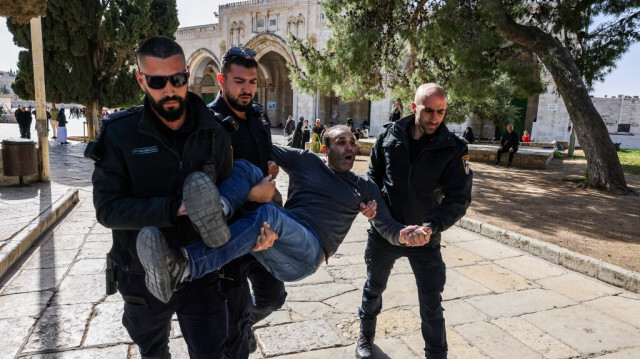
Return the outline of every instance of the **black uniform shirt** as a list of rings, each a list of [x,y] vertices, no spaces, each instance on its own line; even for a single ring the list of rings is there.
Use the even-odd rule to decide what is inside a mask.
[[[423,149],[433,142],[435,137],[436,133],[431,135],[425,134],[417,140],[413,139],[412,134],[412,130],[413,126],[410,126],[408,132],[410,161],[413,162],[417,158],[421,151]]]
[[[184,147],[189,135],[195,131],[196,125],[194,118],[193,110],[187,101],[186,106],[186,118],[184,124],[177,130],[173,130],[165,125],[153,111],[149,111],[150,116],[153,118],[153,121],[160,134],[173,144],[180,157],[183,158]]]
[[[238,118],[233,114],[240,127],[237,132],[231,134],[231,140],[234,152],[234,159],[244,159],[254,164],[260,164],[259,168],[263,169],[264,164],[261,164],[258,154],[259,150],[256,145],[256,140],[250,130],[248,121],[256,119],[251,119],[252,113],[247,111],[247,120]]]

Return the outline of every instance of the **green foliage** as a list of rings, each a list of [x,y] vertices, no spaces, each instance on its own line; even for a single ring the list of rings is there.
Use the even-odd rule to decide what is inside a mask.
[[[133,69],[135,65],[135,49],[142,40],[152,35],[166,35],[172,37],[178,26],[177,13],[175,0],[48,0],[47,15],[42,20],[46,91],[47,101],[89,104],[97,101],[101,106],[116,107],[125,107],[140,103],[141,93],[136,83]],[[14,41],[18,46],[28,49],[19,54],[18,71],[13,87],[15,94],[24,99],[34,99],[34,93],[30,31],[29,26],[17,24],[10,20],[8,24],[9,29],[14,35]]]
[[[615,68],[615,64],[634,42],[640,41],[640,2],[636,0],[623,1],[615,0],[577,0],[547,1],[537,0],[519,1],[502,1],[501,9],[497,11],[493,9],[490,13],[482,13],[488,17],[500,16],[503,11],[509,14],[521,24],[537,27],[547,32],[554,34],[569,51],[580,71],[582,77],[589,90]]]
[[[447,121],[461,123],[474,114],[484,121],[501,124],[515,120],[516,110],[509,102],[515,96],[524,97],[543,91],[536,74],[541,70],[529,53],[513,46],[507,46],[500,35],[470,8],[449,6],[429,1],[425,8],[416,8],[416,2],[399,0],[367,1],[345,0],[329,0],[323,3],[332,32],[325,49],[317,50],[305,40],[295,39],[293,48],[299,51],[303,68],[290,68],[291,77],[296,87],[312,92],[319,91],[324,94],[334,94],[346,100],[377,99],[390,92],[393,98],[400,97],[405,104],[410,103],[419,84],[436,81],[447,90],[450,99]]]
[[[640,150],[626,149],[622,149],[618,152],[618,156],[624,171],[625,172],[640,175]]]
[[[290,66],[290,75],[295,87],[311,92],[318,91],[326,95],[334,94],[346,100],[376,99],[390,93],[393,98],[400,97],[405,104],[412,100],[416,88],[424,82],[437,82],[447,90],[450,100],[449,121],[464,122],[469,115],[476,115],[483,120],[501,124],[513,120],[516,109],[508,102],[515,97],[527,97],[544,91],[544,86],[540,81],[541,64],[531,51],[504,39],[495,26],[496,20],[506,15],[513,17],[520,23],[556,34],[570,51],[588,87],[602,79],[614,66],[616,61],[638,37],[639,1],[570,0],[556,1],[528,0],[479,1],[327,0],[323,2],[332,35],[323,49],[316,49],[305,39],[294,39],[292,47],[300,54],[300,68]],[[595,16],[604,16],[608,20],[590,29]]]
[[[29,23],[30,19],[39,16],[44,15],[47,4],[47,0],[22,0],[18,1],[2,0],[0,3],[0,16],[11,18],[13,22],[24,24]]]

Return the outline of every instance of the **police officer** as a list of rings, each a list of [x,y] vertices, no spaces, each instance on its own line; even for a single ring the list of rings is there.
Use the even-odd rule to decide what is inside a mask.
[[[117,282],[117,288],[124,300],[123,323],[134,343],[138,345],[142,358],[170,358],[168,343],[172,316],[176,313],[191,358],[222,358],[227,334],[226,320],[226,304],[217,272],[187,283],[175,292],[168,303],[159,302],[146,288],[144,273],[135,245],[139,230],[146,226],[159,227],[171,246],[184,246],[202,240],[201,234],[195,230],[182,202],[182,188],[186,177],[195,170],[216,174],[217,180],[229,176],[231,169],[230,141],[227,133],[201,99],[187,89],[189,74],[182,48],[172,39],[162,36],[154,36],[144,41],[137,51],[138,70],[135,77],[145,95],[144,106],[112,115],[104,125],[98,142],[89,147],[85,155],[97,160],[92,180],[97,220],[106,227],[112,228],[113,244],[108,259],[108,272]]]
[[[420,225],[422,230],[430,234],[424,239],[413,239],[396,246],[384,239],[374,227],[370,228],[365,255],[367,274],[359,315],[361,321],[356,353],[358,358],[371,358],[377,316],[382,308],[382,296],[395,260],[407,256],[417,282],[422,332],[426,344],[425,353],[427,358],[447,358],[447,346],[441,296],[445,283],[445,266],[440,251],[440,234],[464,215],[471,200],[472,174],[468,165],[468,153],[466,142],[451,134],[443,123],[447,107],[447,97],[443,88],[435,83],[420,85],[411,106],[414,114],[388,124],[378,137],[371,154],[369,176],[379,187],[394,219],[406,225]]]
[[[252,101],[257,89],[258,74],[258,64],[254,57],[256,53],[250,49],[234,47],[228,50],[223,56],[221,73],[216,76],[221,88],[217,97],[208,107],[224,116],[232,116],[238,124],[238,130],[230,135],[234,159],[245,159],[260,168],[265,176],[276,177],[278,168],[274,163],[269,161],[272,143],[270,122],[263,107]],[[255,351],[255,339],[250,329],[252,325],[265,318],[284,304],[287,294],[284,287],[284,283],[276,279],[251,255],[246,255],[230,263],[223,268],[224,274],[230,280],[223,280],[228,299],[229,323],[229,333],[227,345],[227,357],[232,358],[247,358],[250,350]],[[261,185],[273,185],[272,196],[275,190],[275,184],[267,179]],[[249,210],[255,209],[255,204],[247,203],[244,209]],[[247,278],[251,280],[253,295],[250,294]],[[257,202],[266,202],[272,198],[257,199]],[[242,210],[235,217],[241,217]],[[251,349],[248,343],[251,339]]]

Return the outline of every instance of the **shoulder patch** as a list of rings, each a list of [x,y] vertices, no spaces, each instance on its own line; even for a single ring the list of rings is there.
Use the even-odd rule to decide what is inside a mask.
[[[466,174],[468,175],[470,172],[470,168],[469,155],[465,155],[463,156],[462,157],[462,162],[463,168]]]

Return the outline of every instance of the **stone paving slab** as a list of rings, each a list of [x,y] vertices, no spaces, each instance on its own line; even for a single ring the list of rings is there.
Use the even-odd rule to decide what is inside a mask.
[[[3,185],[0,200],[9,206],[7,211],[11,212],[15,208],[20,208],[22,219],[3,224],[0,228],[3,228],[1,235],[3,240],[0,249],[0,278],[7,272],[11,266],[19,260],[24,253],[28,251],[36,240],[44,233],[78,201],[78,190],[73,188],[51,182],[31,184],[29,189],[30,193],[28,199],[21,199],[20,195],[16,195],[15,191],[24,191]]]
[[[455,331],[459,333],[463,338],[491,358],[498,359],[511,359],[515,358],[522,359],[539,359],[540,355],[512,336],[500,328],[490,323],[484,322],[473,323],[460,325],[455,327]]]
[[[314,350],[324,348],[337,346],[342,343],[340,338],[333,330],[325,320],[312,320],[280,325],[262,329],[255,330],[256,339],[266,356],[273,356]],[[290,339],[295,338],[295,340]]]
[[[571,358],[581,355],[567,345],[528,322],[524,319],[520,317],[512,317],[508,318],[500,318],[491,322],[530,348],[541,354],[546,358],[553,359]]]
[[[476,296],[465,300],[493,318],[499,318],[517,316],[530,313],[549,310],[554,308],[570,306],[576,304],[573,300],[552,291],[544,289],[530,289],[497,294]]]
[[[571,307],[555,309],[524,315],[523,318],[546,332],[552,333],[559,339],[584,355],[609,352],[640,346],[640,333],[637,328],[623,322],[606,314],[589,307],[581,305],[571,306]]]
[[[33,331],[29,336],[29,340],[23,350],[25,353],[37,351],[56,349],[64,349],[77,347],[81,344],[85,330],[86,324],[90,317],[92,312],[92,304],[81,304],[77,305],[49,306],[37,323]]]
[[[634,288],[635,273],[626,273],[589,258],[577,256],[501,228],[462,218],[459,225],[444,232],[442,253],[447,265],[447,283],[443,294],[449,346],[449,358],[596,358],[619,359],[640,358],[640,294],[622,288]],[[78,202],[68,215],[40,236],[39,240],[0,281],[0,358],[141,358],[121,324],[122,300],[119,295],[104,296],[104,255],[111,245],[110,231],[96,222],[91,197],[90,177],[91,165],[80,161],[81,148],[74,144],[55,163],[64,163],[55,175],[62,185],[78,187]],[[255,326],[260,348],[249,358],[353,358],[359,325],[357,314],[366,275],[363,258],[368,222],[359,215],[339,251],[317,273],[301,282],[287,283],[288,299],[284,307]],[[399,260],[394,267],[378,321],[375,349],[378,358],[424,358],[417,295],[408,260]],[[175,318],[169,340],[173,358],[188,358],[188,352]],[[283,173],[277,182],[279,190],[286,193],[287,179]],[[585,273],[618,285],[613,286],[583,274]],[[9,208],[0,201],[0,213]],[[535,252],[547,261],[530,255]]]
[[[52,354],[40,354],[23,356],[21,359],[83,359],[87,358],[96,359],[103,359],[124,358],[128,358],[129,346],[127,345],[119,345],[103,348],[90,348],[78,350],[73,350],[61,352],[57,352]]]

